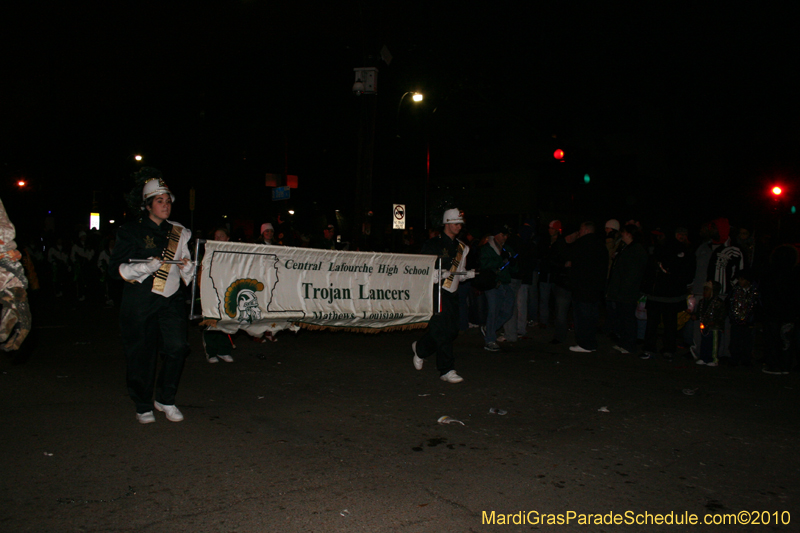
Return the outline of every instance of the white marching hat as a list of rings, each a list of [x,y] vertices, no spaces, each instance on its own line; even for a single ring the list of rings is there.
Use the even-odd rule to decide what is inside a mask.
[[[145,201],[149,198],[157,196],[161,194],[169,194],[172,202],[174,202],[175,198],[165,183],[162,178],[154,178],[145,182],[143,189],[143,200]]]
[[[443,217],[443,224],[455,224],[464,223],[463,214],[459,209],[454,208],[445,211]]]

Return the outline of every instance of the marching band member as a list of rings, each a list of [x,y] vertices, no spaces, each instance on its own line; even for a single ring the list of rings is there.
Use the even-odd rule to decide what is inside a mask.
[[[459,330],[459,301],[457,290],[460,279],[472,279],[475,275],[475,270],[465,271],[464,267],[469,250],[468,246],[456,238],[464,223],[463,214],[457,209],[448,209],[443,216],[443,232],[428,241],[423,245],[421,253],[427,255],[435,255],[441,258],[441,270],[436,273],[436,283],[441,285],[441,291],[436,287],[433,293],[441,293],[441,312],[432,317],[426,334],[418,341],[412,342],[413,363],[416,370],[421,370],[425,359],[435,354],[437,367],[440,373],[440,379],[449,383],[459,383],[464,379],[455,372],[454,365],[453,342],[457,337]],[[456,274],[456,272],[466,272],[466,274]]]
[[[138,220],[124,225],[118,230],[116,244],[109,266],[110,275],[126,280],[120,311],[120,326],[127,367],[127,385],[129,394],[136,406],[136,419],[143,424],[155,422],[153,409],[164,412],[168,420],[178,422],[183,420],[183,415],[175,405],[175,396],[189,347],[187,339],[188,319],[183,295],[179,291],[180,278],[188,285],[193,277],[193,265],[187,244],[192,233],[180,224],[169,220],[174,197],[156,169],[146,168],[140,172],[154,177],[144,184],[142,195],[144,215]],[[159,355],[162,361],[157,378],[156,373]],[[130,259],[150,260],[146,262],[130,263]],[[181,264],[170,264],[169,260],[180,260]]]

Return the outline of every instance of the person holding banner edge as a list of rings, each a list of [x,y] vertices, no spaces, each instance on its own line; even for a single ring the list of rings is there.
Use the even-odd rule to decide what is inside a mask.
[[[188,315],[185,309],[185,296],[179,292],[180,279],[188,285],[193,277],[193,265],[188,247],[191,231],[168,219],[174,197],[163,180],[159,171],[148,167],[136,174],[139,179],[146,179],[141,192],[143,216],[138,220],[124,225],[118,231],[115,249],[109,263],[109,274],[128,282],[125,286],[120,309],[120,328],[127,366],[127,384],[129,395],[136,405],[136,419],[143,424],[155,422],[153,408],[165,413],[168,420],[178,422],[183,420],[183,415],[174,404],[178,385],[189,348],[187,337],[188,327]],[[159,355],[163,362],[156,378]],[[139,259],[148,262],[130,262]],[[177,259],[180,264],[170,264]]]
[[[457,338],[459,330],[459,300],[457,290],[460,279],[472,279],[475,275],[475,270],[466,271],[464,267],[469,250],[468,246],[456,238],[464,223],[463,214],[457,209],[449,209],[444,212],[442,221],[443,231],[437,236],[425,242],[420,253],[426,255],[437,255],[441,260],[441,269],[436,272],[434,278],[435,285],[442,285],[434,289],[434,294],[441,294],[441,310],[431,318],[427,332],[420,340],[412,343],[413,365],[417,370],[421,370],[425,359],[435,354],[437,368],[440,373],[440,379],[449,383],[460,383],[464,379],[456,373],[454,366],[453,341]]]

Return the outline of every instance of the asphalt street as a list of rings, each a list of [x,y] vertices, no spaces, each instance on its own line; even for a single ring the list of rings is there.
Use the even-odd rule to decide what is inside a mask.
[[[456,342],[457,370],[466,380],[458,385],[441,382],[431,359],[420,372],[413,368],[410,344],[421,336],[421,331],[372,335],[310,331],[278,334],[278,343],[257,344],[243,334],[235,337],[234,363],[206,363],[198,326],[190,328],[191,349],[176,402],[186,417],[182,423],[170,423],[158,412],[156,424],[139,425],[126,392],[116,309],[62,299],[33,303],[34,330],[22,354],[1,354],[0,532],[274,532],[669,531],[799,531],[800,461],[798,457],[798,374],[768,376],[753,368],[701,367],[684,354],[668,362],[612,353],[605,338],[598,353],[577,354],[551,344],[548,330],[539,330],[498,354],[486,352],[477,329],[462,334]],[[702,525],[702,520],[732,519],[751,521],[747,526]],[[675,524],[696,515],[701,525]],[[443,415],[464,423],[438,424]],[[655,524],[656,514],[673,524]]]

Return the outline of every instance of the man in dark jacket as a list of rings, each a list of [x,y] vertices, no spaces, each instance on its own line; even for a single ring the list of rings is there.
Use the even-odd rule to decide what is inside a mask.
[[[645,291],[647,298],[647,321],[643,359],[648,359],[657,353],[657,336],[659,324],[663,321],[663,356],[670,359],[676,351],[677,319],[678,313],[686,308],[686,300],[688,293],[688,286],[692,281],[695,270],[694,254],[690,253],[686,244],[674,238],[666,238],[663,244],[656,247],[647,277],[648,281]]]
[[[596,337],[600,304],[603,298],[608,270],[608,252],[605,246],[604,238],[596,233],[594,223],[588,221],[581,224],[576,242],[567,247],[567,264],[573,304],[573,312],[576,340],[577,344],[569,348],[574,352],[593,352],[597,350],[597,341]]]
[[[632,353],[636,347],[637,328],[636,309],[641,293],[641,287],[644,274],[648,264],[648,252],[642,243],[641,231],[633,223],[623,227],[620,231],[622,246],[616,254],[611,269],[606,293],[607,315],[606,319],[611,332],[617,335],[618,343],[612,348],[624,354]]]

